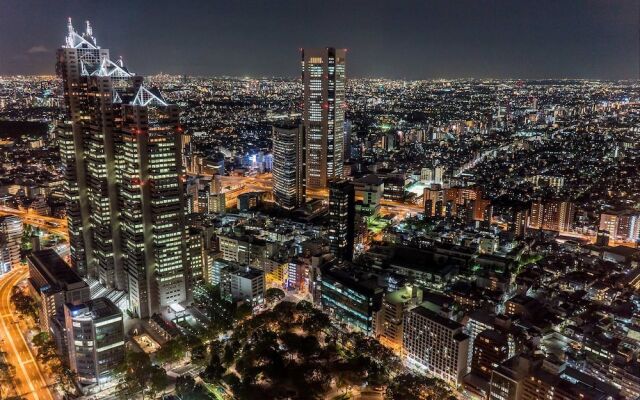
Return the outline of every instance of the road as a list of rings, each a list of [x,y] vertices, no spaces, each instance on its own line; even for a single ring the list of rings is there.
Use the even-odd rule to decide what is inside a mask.
[[[222,186],[231,188],[232,195],[227,198],[227,206],[231,207],[235,206],[238,195],[244,193],[255,191],[266,191],[270,192],[272,189],[272,174],[267,173],[251,176],[222,176],[221,179]],[[408,216],[409,214],[414,215],[424,211],[422,206],[414,204],[394,201],[382,199],[381,203],[382,213],[385,215],[394,214],[402,219]],[[328,189],[307,189],[307,197],[317,199],[328,199]]]
[[[17,209],[4,206],[0,206],[0,216],[11,215],[20,217],[24,223],[41,229],[60,236],[68,240],[67,220],[63,219],[46,216],[42,216],[23,209]]]
[[[53,400],[54,398],[39,367],[37,362],[28,345],[27,340],[22,333],[19,321],[10,305],[10,298],[13,287],[28,276],[28,271],[26,267],[19,267],[4,275],[0,279],[0,335],[1,341],[0,346],[7,354],[7,361],[16,368],[16,372],[18,396],[30,400]]]

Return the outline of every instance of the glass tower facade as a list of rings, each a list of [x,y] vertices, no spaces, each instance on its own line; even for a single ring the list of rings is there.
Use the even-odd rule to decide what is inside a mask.
[[[302,74],[304,107],[303,112],[303,123],[305,131],[306,159],[306,187],[312,189],[325,189],[330,181],[341,178],[343,174],[344,154],[344,114],[346,105],[345,100],[345,63],[346,49],[324,48],[302,50]]]
[[[80,275],[98,279],[106,287],[129,291],[129,309],[137,316],[146,317],[156,313],[162,306],[186,300],[185,275],[186,254],[182,196],[179,112],[178,107],[167,103],[158,91],[144,86],[143,78],[128,71],[121,60],[114,62],[109,59],[109,50],[98,48],[89,23],[84,34],[77,33],[69,22],[67,41],[58,52],[58,73],[62,77],[68,119],[58,124],[61,154],[66,175],[65,183],[72,265]]]

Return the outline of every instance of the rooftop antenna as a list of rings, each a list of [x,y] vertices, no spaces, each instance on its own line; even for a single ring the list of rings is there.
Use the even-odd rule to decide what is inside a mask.
[[[86,33],[88,36],[92,36],[92,30],[89,19],[88,21],[87,19],[86,24]]]
[[[72,26],[72,21],[71,17],[68,17],[68,23],[67,25],[69,34],[73,33],[74,31],[73,24]]]

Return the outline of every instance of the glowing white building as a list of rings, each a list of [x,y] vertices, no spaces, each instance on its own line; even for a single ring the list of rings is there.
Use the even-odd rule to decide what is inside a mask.
[[[323,48],[321,49],[305,49],[301,52],[302,64],[303,99],[304,103],[303,116],[303,124],[305,132],[306,159],[306,187],[310,189],[325,189],[330,181],[341,179],[343,175],[343,166],[345,158],[344,149],[344,116],[346,104],[345,99],[345,69],[346,49]]]

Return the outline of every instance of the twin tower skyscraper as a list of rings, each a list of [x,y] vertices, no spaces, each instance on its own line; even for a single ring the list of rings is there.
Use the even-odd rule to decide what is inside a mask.
[[[323,194],[330,182],[342,179],[345,156],[345,137],[344,118],[346,105],[345,96],[345,81],[346,49],[323,48],[321,49],[301,49],[301,65],[303,90],[302,97],[303,103],[302,124],[273,126],[273,190],[276,203],[282,208],[291,210],[300,206],[305,200],[306,194]]]
[[[84,33],[76,32],[69,19],[66,41],[57,53],[57,74],[62,77],[67,119],[57,125],[62,162],[65,173],[65,187],[72,267],[83,277],[98,279],[103,286],[128,292],[130,311],[136,316],[147,317],[160,311],[161,307],[188,299],[190,266],[186,257],[184,211],[182,191],[179,111],[177,106],[167,103],[157,91],[144,85],[143,78],[129,71],[121,60],[112,61],[108,50],[99,47],[88,22]]]
[[[57,127],[62,163],[65,175],[65,191],[72,267],[83,277],[99,280],[103,286],[128,292],[129,311],[142,319],[159,312],[165,306],[190,299],[194,280],[186,246],[187,229],[185,225],[182,168],[181,128],[178,107],[167,102],[158,91],[144,85],[143,78],[128,70],[121,59],[113,61],[108,50],[99,46],[88,21],[84,33],[77,32],[69,19],[66,41],[57,52],[57,72],[63,82],[66,117]],[[302,52],[302,72],[304,109],[301,127],[274,129],[274,189],[276,201],[287,209],[295,208],[304,202],[305,193],[314,190],[324,191],[330,182],[342,178],[344,164],[345,50],[327,48]]]

